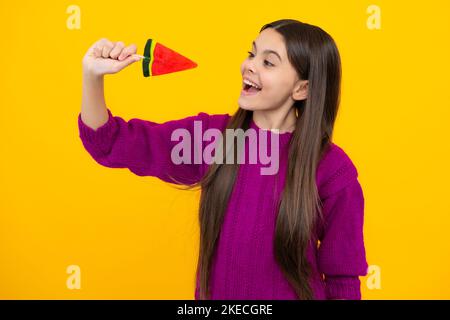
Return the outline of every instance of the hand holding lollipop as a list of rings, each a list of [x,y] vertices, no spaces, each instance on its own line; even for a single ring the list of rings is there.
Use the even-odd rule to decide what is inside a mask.
[[[144,77],[160,75],[194,68],[198,65],[191,60],[185,57],[171,49],[152,39],[148,39],[145,47],[143,56],[136,54],[137,50],[136,45],[132,44],[127,46],[121,41],[113,42],[103,38],[93,44],[88,50],[86,54],[83,58],[83,72],[98,76],[102,76],[106,74],[115,74],[134,62],[143,59],[142,65]]]

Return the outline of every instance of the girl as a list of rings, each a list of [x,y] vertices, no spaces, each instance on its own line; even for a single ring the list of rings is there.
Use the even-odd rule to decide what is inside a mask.
[[[186,118],[159,123],[138,119],[125,120],[112,114],[105,104],[103,93],[103,75],[117,72],[136,61],[136,46],[102,39],[91,47],[83,59],[83,91],[81,112],[78,116],[79,134],[85,148],[99,164],[113,168],[126,168],[140,176],[153,176],[186,188],[201,187],[199,213],[200,235],[200,249],[197,268],[195,299],[361,299],[359,276],[368,274],[363,237],[364,199],[356,168],[346,153],[331,140],[340,97],[341,67],[338,50],[331,36],[318,27],[287,18],[264,25],[252,45],[252,50],[241,66],[243,89],[238,101],[239,107],[233,115],[200,113]],[[270,133],[268,142],[279,140],[280,163],[277,174],[261,175],[261,164],[217,162],[210,164],[186,161],[176,165],[173,160],[173,150],[177,142],[172,139],[174,130],[183,129],[194,135],[195,122],[201,122],[203,129],[215,129],[223,132],[227,129],[252,129],[260,133]]]

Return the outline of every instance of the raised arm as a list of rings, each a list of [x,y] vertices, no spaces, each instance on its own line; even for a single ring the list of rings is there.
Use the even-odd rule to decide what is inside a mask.
[[[141,59],[133,55],[137,50],[136,46],[132,44],[126,47],[122,41],[112,42],[107,39],[100,39],[89,48],[82,60],[83,71],[82,78],[82,96],[81,117],[84,123],[93,129],[96,129],[108,121],[108,114],[104,96],[104,75],[116,73],[132,63]]]

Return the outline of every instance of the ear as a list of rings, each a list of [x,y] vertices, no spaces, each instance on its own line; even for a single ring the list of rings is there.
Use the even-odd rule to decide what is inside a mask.
[[[293,92],[292,96],[294,100],[304,100],[307,98],[308,94],[308,80],[299,80],[295,86]]]

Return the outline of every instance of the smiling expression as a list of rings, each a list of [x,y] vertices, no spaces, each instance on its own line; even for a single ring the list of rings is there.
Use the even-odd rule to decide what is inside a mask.
[[[252,82],[258,86],[261,90],[253,89],[248,92],[242,89],[239,99],[239,104],[241,108],[248,110],[267,110],[276,109],[287,105],[291,106],[295,101],[292,96],[294,87],[299,78],[296,71],[290,63],[287,55],[285,42],[281,34],[272,28],[268,28],[261,32],[252,44],[252,50],[248,52],[248,56],[241,65],[241,73],[243,78],[242,88],[245,87],[244,79]]]

